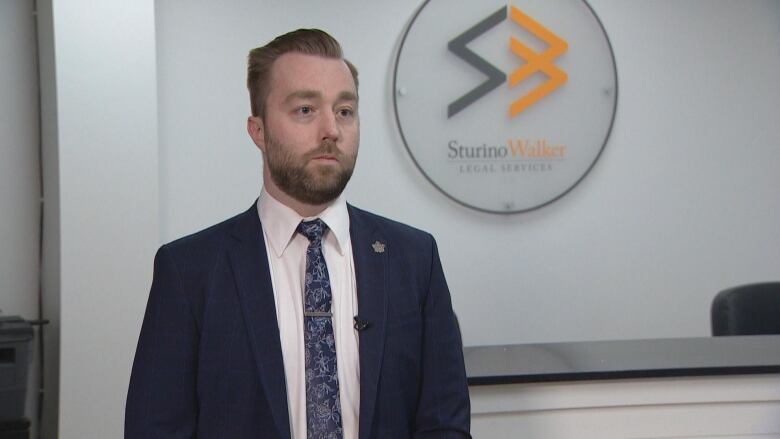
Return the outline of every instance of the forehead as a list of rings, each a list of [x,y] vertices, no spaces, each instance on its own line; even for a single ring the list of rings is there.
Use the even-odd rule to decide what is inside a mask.
[[[336,94],[346,91],[357,93],[352,75],[345,62],[341,59],[298,53],[288,53],[281,56],[273,63],[270,76],[270,88],[269,99],[274,96],[283,98],[290,93],[302,90],[312,90],[321,92],[325,95]]]

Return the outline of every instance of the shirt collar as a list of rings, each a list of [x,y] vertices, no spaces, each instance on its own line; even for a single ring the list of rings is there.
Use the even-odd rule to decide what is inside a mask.
[[[303,217],[289,207],[275,199],[263,188],[257,202],[257,208],[259,217],[266,236],[276,256],[280,258],[295,236],[298,225],[301,221],[319,218],[326,224],[334,237],[337,251],[343,256],[346,248],[350,241],[349,230],[349,217],[345,199],[342,194],[316,217]]]

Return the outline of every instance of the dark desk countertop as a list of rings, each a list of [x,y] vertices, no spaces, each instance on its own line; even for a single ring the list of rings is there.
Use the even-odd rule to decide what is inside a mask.
[[[742,336],[573,342],[464,347],[464,353],[469,385],[483,385],[540,382],[663,377],[776,373],[780,372],[780,335],[763,335],[759,336]]]

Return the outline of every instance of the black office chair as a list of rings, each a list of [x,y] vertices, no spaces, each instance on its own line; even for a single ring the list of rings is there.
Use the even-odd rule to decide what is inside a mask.
[[[739,335],[780,334],[780,282],[768,282],[739,286],[724,290],[717,294],[712,302],[711,313],[712,334],[716,336]]]
[[[30,422],[26,419],[15,419],[17,420],[0,421],[0,439],[29,439]]]

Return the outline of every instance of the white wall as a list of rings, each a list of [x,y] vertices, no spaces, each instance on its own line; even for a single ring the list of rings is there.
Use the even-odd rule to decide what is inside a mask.
[[[143,0],[135,1],[39,0],[48,17],[40,30],[46,226],[44,272],[47,316],[56,322],[51,332],[59,341],[59,380],[50,394],[58,393],[59,407],[49,419],[63,438],[120,437],[129,371],[151,277],[152,259],[156,245],[216,222],[248,207],[260,190],[260,156],[244,132],[248,106],[244,83],[246,51],[293,27],[320,26],[335,34],[361,72],[362,151],[348,195],[355,204],[429,230],[436,234],[467,344],[707,335],[709,300],[720,289],[737,283],[778,277],[780,200],[777,196],[780,131],[773,108],[780,94],[773,72],[780,71],[780,4],[774,1],[592,2],[614,44],[621,87],[615,129],[600,162],[576,189],[552,205],[525,215],[497,216],[468,211],[437,192],[413,166],[394,127],[389,86],[393,54],[403,28],[419,2],[410,0],[376,3],[352,1],[315,2]]]
[[[38,84],[35,27],[32,0],[5,0],[0,3],[0,311],[5,315],[18,315],[26,319],[38,319],[38,313],[41,192],[39,161]],[[34,420],[37,412],[38,367],[38,354],[34,351],[28,385],[26,416]],[[37,348],[37,340],[32,342],[33,349]]]
[[[124,403],[134,350],[151,280],[152,259],[159,240],[157,113],[154,14],[154,1],[39,0],[41,55],[45,215],[44,260],[45,316],[54,322],[47,358],[47,389],[51,396],[45,403],[44,438],[102,439],[122,437]]]
[[[591,1],[613,44],[619,79],[619,96],[614,130],[602,156],[588,177],[560,201],[531,213],[504,216],[473,212],[448,200],[425,180],[408,156],[394,125],[390,89],[392,60],[403,29],[420,2],[285,2],[238,0],[227,3],[166,0],[157,3],[160,133],[160,204],[162,241],[169,241],[246,209],[259,192],[261,159],[243,129],[249,109],[244,83],[246,51],[296,27],[319,26],[334,34],[360,70],[362,144],[357,170],[347,190],[352,203],[434,232],[437,239],[467,345],[531,342],[702,336],[709,335],[709,304],[719,290],[741,283],[780,278],[780,197],[776,188],[780,187],[780,131],[776,108],[780,93],[776,76],[780,68],[780,4],[776,1]]]
[[[22,0],[0,2],[0,57],[2,64],[0,71],[0,158],[0,308],[5,315],[19,315],[28,319],[37,318],[40,217],[40,183],[38,132],[38,85],[35,38],[35,23],[30,2]]]

